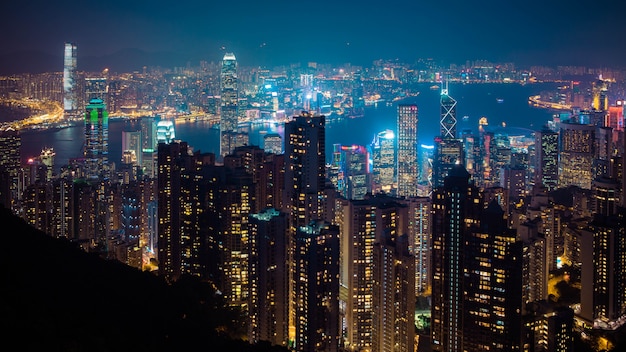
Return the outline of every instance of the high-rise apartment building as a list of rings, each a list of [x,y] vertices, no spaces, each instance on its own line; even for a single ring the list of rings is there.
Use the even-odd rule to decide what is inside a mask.
[[[409,229],[408,208],[402,199],[383,194],[377,194],[362,200],[344,201],[338,213],[341,224],[341,242],[342,250],[341,273],[341,282],[346,291],[342,298],[345,309],[345,325],[343,329],[346,347],[353,349],[371,349],[374,345],[374,325],[381,322],[375,321],[375,316],[381,318],[387,314],[395,314],[396,323],[388,320],[384,326],[376,325],[376,343],[385,345],[392,340],[403,345],[411,343],[391,335],[404,330],[398,326],[391,328],[389,324],[400,324],[409,320],[408,314],[414,315],[414,304],[408,301],[414,298],[414,278],[400,277],[410,272],[414,276],[415,259],[408,251],[408,237]],[[413,304],[413,308],[406,308],[411,312],[381,312],[380,310],[389,308],[388,303],[398,309]],[[389,238],[397,239],[406,235],[405,242],[390,245]],[[399,292],[390,287],[396,285],[413,285],[413,287],[406,286]],[[402,339],[412,339],[412,334],[401,336]],[[393,280],[400,280],[392,284],[385,280]],[[391,291],[403,293],[394,296]],[[403,264],[395,268],[398,260]],[[395,332],[390,332],[383,329],[390,329]],[[375,303],[375,296],[380,300]],[[390,276],[384,276],[385,271]]]
[[[396,195],[405,197],[416,196],[418,192],[418,160],[417,156],[418,116],[418,106],[413,104],[398,104],[397,129],[397,180],[398,186]]]
[[[339,262],[340,258],[339,227],[320,220],[312,221],[309,225],[298,228],[295,238],[294,266],[295,330],[295,351],[323,351],[336,352],[340,350],[341,338],[339,320]]]
[[[248,339],[253,342],[268,341],[274,345],[286,346],[288,342],[288,313],[289,294],[288,290],[289,274],[288,266],[285,265],[287,258],[287,214],[270,207],[262,212],[250,215],[249,223],[250,227],[250,255],[249,259],[250,269],[249,318]]]
[[[290,267],[290,282],[289,286],[290,298],[290,315],[289,319],[290,331],[290,340],[294,341],[296,328],[295,301],[295,267],[293,266],[296,249],[295,236],[298,229],[309,225],[311,221],[324,220],[331,220],[331,214],[327,214],[325,164],[325,115],[315,116],[307,112],[304,112],[285,123],[285,146],[284,161],[285,165],[283,201],[283,211],[289,214],[289,224],[288,263],[292,263]]]
[[[407,234],[399,234],[387,230],[374,246],[374,265],[372,331],[372,351],[394,351],[413,352],[415,341],[415,325],[414,321],[415,311],[415,260],[409,251],[409,239]]]
[[[431,319],[431,346],[434,351],[464,351],[495,350],[510,351],[519,350],[521,338],[521,260],[522,248],[520,243],[515,242],[515,233],[508,229],[505,213],[494,199],[485,208],[478,188],[470,182],[470,175],[462,165],[456,165],[444,180],[444,186],[433,192],[433,279]]]
[[[221,67],[220,86],[221,95],[220,116],[220,156],[228,155],[235,147],[232,143],[232,139],[229,135],[236,132],[238,127],[238,88],[237,61],[234,53],[226,53],[223,58]]]

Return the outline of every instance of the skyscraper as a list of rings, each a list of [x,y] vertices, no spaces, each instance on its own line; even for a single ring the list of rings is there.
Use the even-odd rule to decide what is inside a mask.
[[[390,193],[394,185],[394,180],[396,163],[395,158],[395,136],[394,132],[390,130],[386,130],[376,134],[370,146],[370,152],[372,163],[372,193],[376,193],[381,191],[386,193]]]
[[[66,119],[68,117],[74,117],[78,110],[77,87],[77,46],[71,43],[65,43],[63,77],[63,105]]]
[[[407,105],[401,103],[398,107],[397,128],[398,132],[397,167],[397,180],[398,184],[397,195],[401,197],[417,196],[418,190],[418,160],[417,156],[418,116],[418,106],[413,104]]]
[[[295,311],[295,351],[322,351],[335,352],[339,351],[340,345],[339,312],[339,260],[340,256],[339,239],[339,226],[331,225],[321,220],[317,220],[297,230],[295,238],[294,271]]]
[[[573,185],[585,189],[591,189],[591,184],[593,179],[592,170],[592,166],[594,154],[595,134],[596,126],[589,124],[565,123],[561,123],[560,139],[559,178],[559,187],[562,188]]]
[[[341,146],[341,163],[340,168],[344,181],[344,187],[339,191],[346,199],[363,199],[368,191],[370,191],[369,183],[368,154],[365,147],[356,145],[350,146]]]
[[[521,322],[519,315],[521,308],[521,244],[515,242],[515,232],[508,229],[504,211],[493,199],[485,209],[478,187],[470,182],[470,175],[462,165],[456,165],[445,179],[444,186],[433,192],[433,245],[431,339],[433,351],[469,351],[490,350],[511,351],[519,349]]]
[[[85,118],[85,148],[84,152],[86,167],[86,176],[90,179],[95,179],[101,177],[108,178],[108,138],[109,128],[108,113],[102,99],[92,99],[86,107]]]
[[[4,131],[0,131],[0,185],[3,185],[0,189],[0,203],[11,210],[18,199],[19,190],[18,185],[18,176],[20,169],[21,159],[20,155],[21,141],[20,133],[16,130],[11,129]]]
[[[448,95],[448,83],[446,80],[445,87],[446,88],[442,88],[440,100],[440,108],[441,112],[440,117],[440,136],[444,139],[455,139],[456,137],[457,120],[456,115],[456,107],[457,103],[455,99],[454,99]]]
[[[285,123],[285,167],[283,201],[283,211],[289,214],[289,224],[288,263],[290,263],[290,277],[295,279],[295,274],[293,265],[296,248],[295,238],[297,229],[307,226],[313,221],[322,220],[326,218],[325,189],[325,116],[314,116],[308,112],[304,112]],[[289,336],[292,341],[296,338],[295,294],[296,282],[292,278],[289,284],[290,300],[290,312],[289,321],[290,331]]]
[[[238,92],[237,61],[234,53],[226,53],[222,61],[220,86],[221,92],[220,125],[220,156],[228,155],[233,150],[235,146],[231,146],[232,139],[229,135],[236,132],[238,127]]]
[[[558,158],[559,154],[558,147],[558,140],[559,136],[557,132],[545,128],[535,134],[536,163],[535,166],[535,186],[544,187],[548,192],[555,190],[558,186]]]

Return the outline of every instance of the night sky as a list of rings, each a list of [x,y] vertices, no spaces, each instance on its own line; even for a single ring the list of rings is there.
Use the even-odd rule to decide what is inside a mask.
[[[78,45],[80,56],[105,56],[123,49],[132,48],[151,53],[175,53],[188,60],[214,60],[220,58],[225,50],[234,52],[242,64],[274,64],[311,61],[334,63],[368,64],[379,58],[411,62],[418,58],[431,58],[461,64],[466,60],[485,59],[498,62],[507,61],[523,64],[610,66],[626,67],[626,0],[598,0],[585,2],[570,0],[515,0],[383,1],[364,0],[358,1],[241,0],[237,1],[191,0],[166,1],[128,0],[89,1],[69,0],[50,1],[46,0],[21,1],[9,0],[0,5],[2,16],[0,23],[0,55],[24,51],[39,51],[52,55],[62,55],[63,43],[70,40]]]

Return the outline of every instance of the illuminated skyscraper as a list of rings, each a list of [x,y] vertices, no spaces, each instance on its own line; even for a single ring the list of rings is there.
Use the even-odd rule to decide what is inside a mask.
[[[297,230],[295,238],[294,269],[295,297],[295,351],[321,351],[336,352],[340,350],[339,305],[339,261],[340,257],[339,238],[339,226],[331,225],[321,220],[317,220]]]
[[[595,126],[590,124],[561,123],[560,138],[559,179],[559,187],[564,188],[572,185],[580,187],[584,189],[591,189],[591,184],[593,179],[592,170],[592,164],[594,156]]]
[[[401,234],[388,231],[383,233],[383,237],[374,246],[373,318],[372,331],[372,351],[384,351],[413,352],[415,341],[415,326],[414,322],[415,310],[415,258],[410,254],[407,234]]]
[[[444,139],[455,139],[456,137],[457,120],[456,115],[456,107],[457,103],[455,99],[454,99],[448,95],[448,83],[446,80],[445,87],[446,88],[442,88],[440,102],[440,107],[441,111],[440,118],[440,136]]]
[[[21,150],[21,137],[17,130],[10,129],[5,131],[0,131],[0,191],[0,203],[11,210],[18,199],[19,190],[18,185],[18,176],[21,165],[20,148]]]
[[[89,77],[85,79],[85,101],[88,102],[94,99],[101,99],[106,104],[108,100],[108,96],[107,81],[105,77]]]
[[[85,148],[84,152],[86,168],[86,177],[92,179],[101,177],[108,178],[108,139],[109,127],[108,114],[104,102],[100,99],[92,99],[86,107],[85,118]]]
[[[443,186],[444,180],[452,169],[458,164],[463,164],[464,158],[463,141],[456,139],[444,139],[440,137],[436,137],[434,147],[434,156],[432,172],[432,185],[433,189]]]
[[[462,165],[456,165],[445,179],[444,186],[433,192],[433,276],[431,328],[432,351],[479,351],[483,350],[508,351],[518,350],[520,346],[521,316],[521,242],[516,242],[516,233],[508,228],[504,212],[494,199],[485,208],[478,188],[470,182],[470,175]]]
[[[558,158],[559,154],[558,149],[558,133],[545,128],[537,133],[536,131],[535,138],[536,161],[535,168],[535,186],[543,187],[549,192],[555,190],[558,186]]]
[[[295,117],[290,121],[285,123],[285,167],[283,201],[283,210],[289,214],[289,224],[288,263],[293,263],[296,247],[294,242],[297,229],[308,226],[311,221],[324,220],[326,215],[325,186],[325,116],[314,116],[306,111]],[[292,341],[296,338],[295,294],[296,284],[292,278],[290,282],[290,331],[289,336]],[[290,277],[295,278],[295,268],[292,264]]]
[[[301,226],[307,226],[310,221],[324,219],[324,210],[323,197],[325,185],[325,116],[314,116],[307,113],[303,113],[285,124],[285,199],[284,204],[288,209],[291,215],[292,233]]]
[[[238,125],[238,91],[237,62],[234,53],[226,53],[222,61],[220,86],[221,94],[220,123],[220,138],[221,142],[220,155],[223,156],[230,154],[235,146],[231,146],[231,142],[232,138],[228,137],[229,134],[237,131]]]
[[[402,199],[379,193],[361,200],[352,200],[344,202],[337,216],[341,223],[341,235],[342,257],[340,277],[346,292],[342,296],[342,303],[345,307],[344,331],[346,348],[357,350],[370,350],[374,345],[381,346],[393,341],[403,346],[409,345],[412,338],[412,330],[406,334],[404,329],[411,325],[414,312],[414,271],[415,259],[408,252],[408,238],[399,239],[409,233],[408,207]],[[391,305],[395,311],[387,311]],[[393,294],[399,292],[403,294]]]
[[[418,190],[418,160],[417,156],[418,116],[418,106],[413,104],[409,105],[399,104],[398,108],[397,127],[398,131],[397,168],[397,180],[398,184],[397,195],[401,197],[417,196]]]
[[[369,190],[368,154],[364,146],[353,145],[351,146],[341,146],[340,170],[344,180],[344,188],[338,191],[347,199],[363,199]]]
[[[71,43],[65,43],[64,58],[63,81],[63,104],[65,115],[65,117],[75,117],[78,110],[77,81],[77,46]]]
[[[274,345],[286,346],[288,339],[288,307],[289,297],[288,293],[289,271],[286,264],[287,256],[287,214],[270,208],[250,216],[250,295],[249,312],[250,322],[248,335],[250,340],[255,343],[259,341],[268,341]]]
[[[156,128],[156,143],[171,143],[176,137],[175,132],[175,128],[174,123],[170,120],[162,120],[157,123]]]
[[[370,146],[370,152],[372,163],[372,193],[376,193],[381,191],[386,193],[390,193],[394,186],[395,169],[396,165],[395,154],[395,136],[394,132],[390,130],[386,130],[376,134]]]

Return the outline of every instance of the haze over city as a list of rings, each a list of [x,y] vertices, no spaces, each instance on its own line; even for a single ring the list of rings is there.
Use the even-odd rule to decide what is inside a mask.
[[[0,9],[6,16],[0,24],[0,63],[4,74],[48,70],[53,67],[51,61],[62,56],[61,48],[64,42],[76,42],[84,70],[101,70],[98,66],[123,65],[117,61],[97,60],[120,52],[129,59],[140,56],[163,66],[183,66],[188,62],[220,60],[225,51],[235,52],[242,65],[266,65],[313,61],[328,63],[370,64],[373,59],[398,59],[409,62],[419,58],[431,58],[457,63],[478,59],[532,65],[623,66],[626,61],[626,22],[623,18],[626,9],[623,1],[601,1],[588,4],[577,2],[524,0],[470,2],[459,0],[437,2],[393,1],[382,2],[369,0],[356,2],[323,0],[314,2],[284,1],[259,2],[251,0],[229,2],[181,0],[176,2],[152,1],[111,1],[103,2],[71,0],[59,2],[37,1],[4,1]],[[139,69],[142,63],[128,63],[119,69]]]

